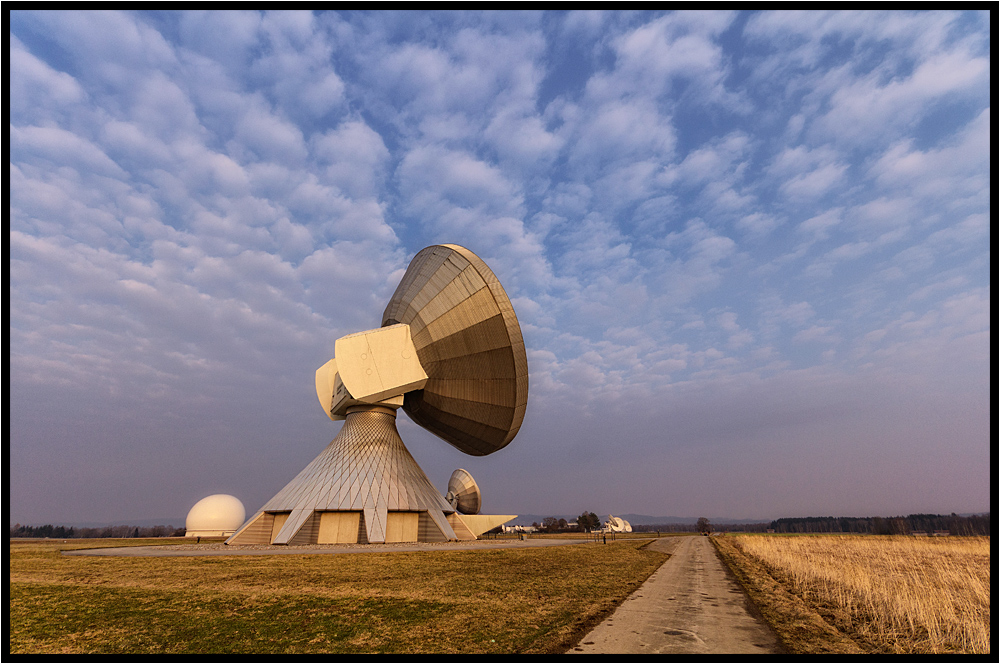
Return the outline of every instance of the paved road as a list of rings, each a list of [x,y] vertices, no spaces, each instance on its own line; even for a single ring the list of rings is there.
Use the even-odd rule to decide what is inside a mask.
[[[671,554],[670,558],[608,618],[582,639],[569,653],[662,654],[772,654],[781,652],[779,644],[770,629],[748,612],[745,594],[728,572],[708,538],[701,536],[660,538],[650,546]]]

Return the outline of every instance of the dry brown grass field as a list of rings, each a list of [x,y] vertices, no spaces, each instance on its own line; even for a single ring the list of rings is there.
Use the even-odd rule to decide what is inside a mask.
[[[312,653],[347,654],[370,653],[561,653],[625,599],[665,560],[666,555],[644,549],[642,541],[631,539],[601,544],[591,542],[543,548],[458,551],[156,558],[63,556],[59,549],[164,543],[156,540],[9,541],[9,649],[11,653],[191,654],[256,653],[281,654]]]
[[[715,538],[717,547],[760,609],[793,653],[835,652],[902,653],[989,653],[991,580],[990,537],[829,536],[789,536],[743,535]]]

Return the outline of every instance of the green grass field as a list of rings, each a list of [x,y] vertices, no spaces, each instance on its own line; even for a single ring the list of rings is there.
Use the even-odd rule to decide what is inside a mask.
[[[665,555],[645,550],[640,539],[620,539],[614,542],[525,549],[355,554],[146,558],[62,556],[59,549],[163,543],[149,540],[10,541],[9,647],[11,653],[198,654],[227,653],[561,653],[618,605],[664,561]]]

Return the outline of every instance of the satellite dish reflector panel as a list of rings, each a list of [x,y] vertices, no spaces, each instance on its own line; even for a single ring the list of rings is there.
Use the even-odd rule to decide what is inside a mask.
[[[435,245],[424,249],[414,257],[383,314],[382,326],[407,323],[421,365],[428,377],[424,388],[406,393],[403,407],[413,421],[469,455],[483,456],[500,450],[515,437],[522,423],[527,402],[528,371],[525,347],[517,318],[507,295],[490,268],[475,253],[457,245]]]
[[[480,489],[471,474],[464,469],[457,469],[453,473],[449,481],[446,500],[461,513],[468,515],[475,515],[479,513],[482,501]]]

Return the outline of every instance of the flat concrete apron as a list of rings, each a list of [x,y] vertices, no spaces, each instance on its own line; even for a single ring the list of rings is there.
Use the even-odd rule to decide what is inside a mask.
[[[654,549],[670,553],[671,557],[608,618],[567,653],[664,654],[758,654],[781,653],[780,647],[771,630],[748,612],[746,596],[727,570],[707,536],[661,538],[650,545]]]
[[[172,557],[275,555],[315,555],[373,553],[389,553],[423,551],[490,550],[513,548],[530,548],[579,544],[585,544],[588,540],[536,539],[521,540],[481,540],[434,543],[409,543],[354,545],[267,546],[262,545],[252,547],[228,546],[220,544],[162,545],[66,550],[61,554],[68,556]]]

